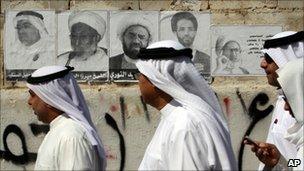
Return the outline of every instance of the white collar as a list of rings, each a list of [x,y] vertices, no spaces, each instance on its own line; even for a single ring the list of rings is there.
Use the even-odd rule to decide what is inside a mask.
[[[65,120],[69,118],[67,115],[67,114],[64,113],[58,116],[50,122],[50,129],[53,129],[59,125]]]
[[[162,118],[164,118],[168,116],[168,115],[172,113],[172,111],[176,109],[176,107],[181,106],[178,102],[173,99],[174,100],[172,100],[161,109],[160,112],[162,114]]]

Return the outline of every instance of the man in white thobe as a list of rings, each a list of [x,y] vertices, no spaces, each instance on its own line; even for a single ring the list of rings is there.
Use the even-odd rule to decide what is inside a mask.
[[[265,41],[264,49],[261,51],[265,54],[263,59],[261,62],[261,67],[265,70],[268,81],[269,84],[276,87],[280,87],[280,86],[277,80],[277,75],[276,71],[279,69],[283,69],[288,61],[292,61],[304,57],[304,40],[303,42],[304,32],[300,32],[286,31],[277,34],[270,39]],[[288,128],[296,122],[296,121],[288,112],[284,110],[284,106],[285,102],[283,99],[282,89],[278,89],[278,95],[277,100],[272,116],[271,124],[269,130],[266,142],[273,144],[278,148],[280,152],[286,159],[290,158],[294,158],[297,153],[296,146],[285,139],[284,136],[286,133]],[[262,162],[259,167],[259,171],[260,170],[266,169]]]
[[[296,152],[293,158],[285,158],[274,144],[257,142],[257,146],[252,147],[252,151],[255,153],[259,160],[263,162],[268,169],[277,170],[304,170],[303,159],[303,124],[304,126],[303,119],[304,91],[303,90],[304,83],[303,82],[303,58],[299,58],[301,59],[294,60],[287,63],[283,69],[278,70],[278,82],[282,88],[284,95],[286,103],[285,104],[284,109],[288,111],[291,116],[295,118],[296,122],[288,128],[284,137],[287,141],[296,146]]]
[[[192,50],[176,42],[168,40],[154,43],[147,47],[147,49],[141,49],[136,62],[136,66],[140,72],[139,79],[139,85],[142,96],[145,102],[159,110],[161,114],[161,120],[139,166],[139,170],[237,170],[235,158],[232,148],[228,127],[215,94],[208,85],[195,67],[191,61],[192,54]]]
[[[73,76],[69,72],[74,68],[59,66],[47,66],[39,69],[32,73],[27,79],[30,96],[28,102],[38,119],[43,122],[50,124],[50,130],[46,135],[38,150],[38,154],[35,166],[35,170],[105,170],[106,162],[104,149],[98,134],[92,122],[89,111],[82,93]]]

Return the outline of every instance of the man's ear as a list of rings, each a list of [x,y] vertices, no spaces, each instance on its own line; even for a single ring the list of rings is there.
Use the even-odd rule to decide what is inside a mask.
[[[98,33],[95,37],[96,40],[95,40],[98,44],[101,39],[101,37]]]

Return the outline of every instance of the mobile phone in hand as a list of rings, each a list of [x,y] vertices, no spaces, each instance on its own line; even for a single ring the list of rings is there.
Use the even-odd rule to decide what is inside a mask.
[[[255,141],[254,141],[250,138],[247,136],[243,139],[246,140],[248,144],[253,145],[256,147],[260,147],[259,146],[256,142],[255,144]]]

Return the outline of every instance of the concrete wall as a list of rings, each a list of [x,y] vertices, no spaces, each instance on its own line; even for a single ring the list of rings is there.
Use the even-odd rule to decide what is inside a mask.
[[[117,0],[113,1],[83,1],[79,0],[71,1],[8,1],[5,0],[1,2],[1,12],[0,16],[1,26],[0,60],[1,70],[0,78],[1,94],[1,126],[0,135],[1,141],[0,146],[1,154],[3,154],[5,143],[13,154],[18,155],[22,155],[22,140],[15,134],[9,134],[5,142],[1,140],[4,135],[4,130],[11,124],[15,124],[23,132],[27,150],[29,154],[29,158],[21,157],[19,158],[21,162],[27,159],[31,160],[37,151],[40,144],[44,136],[42,123],[38,122],[33,113],[27,105],[28,92],[23,83],[6,82],[4,79],[3,56],[3,34],[4,16],[5,10],[12,9],[35,9],[70,10],[78,9],[121,10],[176,10],[199,11],[210,11],[212,15],[211,24],[226,24],[230,25],[239,24],[252,24],[281,25],[284,30],[303,30],[303,12],[304,6],[303,1],[262,0],[256,1],[223,1],[217,0],[211,1],[186,0],[150,1],[146,0],[122,1]],[[126,144],[126,161],[125,170],[137,169],[146,147],[152,137],[160,117],[155,109],[148,105],[148,110],[150,121],[148,121],[142,104],[138,95],[140,95],[137,84],[112,84],[94,85],[80,85],[83,91],[91,111],[93,120],[102,138],[104,144],[108,153],[108,170],[119,170],[120,156],[119,142],[118,135],[106,123],[104,117],[105,112],[110,113],[116,121],[124,137]],[[238,155],[241,139],[250,123],[253,120],[245,113],[240,99],[236,92],[238,90],[240,93],[247,109],[258,93],[263,92],[269,96],[270,101],[267,105],[258,107],[262,110],[266,107],[275,102],[276,93],[274,88],[268,85],[265,77],[249,77],[215,77],[215,81],[211,85],[218,95],[231,130],[231,134],[234,151],[236,156]],[[0,162],[0,170],[32,170],[35,163],[30,161],[23,164],[12,163],[17,159],[6,160],[1,157]],[[270,115],[256,124],[251,134],[252,139],[265,140],[271,117]],[[243,170],[252,170],[256,169],[258,165],[258,161],[246,146],[243,159]],[[121,106],[125,106],[125,114],[122,118],[121,110]],[[29,124],[36,124],[37,127],[31,129]],[[43,131],[39,134],[35,135],[35,131]],[[125,99],[122,105],[120,98]],[[9,130],[15,130],[11,126]]]

